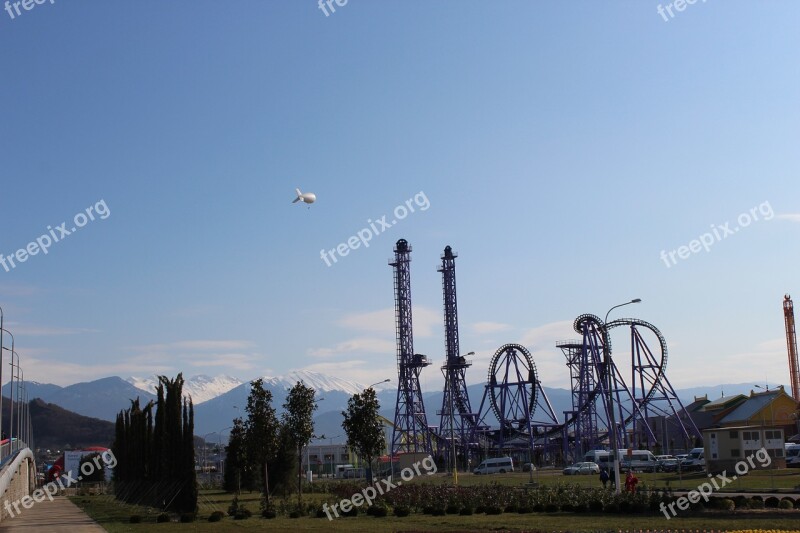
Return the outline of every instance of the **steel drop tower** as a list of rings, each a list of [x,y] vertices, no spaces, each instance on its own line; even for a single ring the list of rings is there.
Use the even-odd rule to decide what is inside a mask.
[[[790,295],[786,294],[784,300],[783,305],[785,321],[790,377],[792,398],[796,401],[800,401],[800,368],[798,362],[798,357],[796,335],[795,320],[793,308],[793,303]]]
[[[422,369],[430,364],[425,355],[415,354],[413,347],[412,312],[410,274],[411,248],[406,239],[399,239],[394,249],[395,257],[388,263],[393,267],[394,273],[395,305],[398,374],[398,388],[392,437],[392,455],[399,452],[432,453],[430,434],[419,382],[419,377]]]
[[[437,270],[442,273],[445,335],[446,363],[441,368],[445,381],[443,400],[440,415],[439,436],[444,439],[452,439],[461,446],[466,445],[469,426],[475,423],[469,399],[465,377],[466,370],[472,364],[460,355],[456,289],[455,262],[457,254],[453,252],[450,246],[446,246],[441,257],[442,263]],[[451,447],[447,447],[448,465],[453,461],[450,457]]]

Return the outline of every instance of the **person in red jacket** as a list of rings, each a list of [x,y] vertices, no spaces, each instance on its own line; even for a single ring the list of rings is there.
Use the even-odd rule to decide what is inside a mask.
[[[626,491],[633,493],[637,492],[636,491],[636,486],[638,483],[638,478],[634,475],[632,471],[629,471],[626,477],[625,484]]]

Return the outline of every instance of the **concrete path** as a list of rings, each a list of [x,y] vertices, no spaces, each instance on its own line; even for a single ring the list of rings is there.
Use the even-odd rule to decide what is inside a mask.
[[[22,513],[12,518],[8,518],[0,522],[0,532],[23,532],[27,533],[34,532],[63,533],[71,532],[84,533],[104,532],[106,531],[80,509],[65,497],[60,496],[54,498],[53,502],[47,501],[35,504],[29,509],[21,509]]]

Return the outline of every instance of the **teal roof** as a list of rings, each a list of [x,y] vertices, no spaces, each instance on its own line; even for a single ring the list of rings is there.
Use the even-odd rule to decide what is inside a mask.
[[[771,392],[747,398],[748,399],[729,413],[718,422],[724,424],[742,421],[748,421],[757,413],[772,402],[777,396],[777,392]]]
[[[747,398],[745,395],[739,394],[734,396],[722,397],[707,403],[701,408],[704,410],[711,410],[720,409],[725,407],[732,403],[739,401],[746,400]]]

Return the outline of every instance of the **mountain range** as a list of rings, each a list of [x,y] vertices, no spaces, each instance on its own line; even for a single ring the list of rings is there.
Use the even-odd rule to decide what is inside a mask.
[[[33,382],[25,383],[29,399],[39,398],[44,401],[84,416],[113,422],[119,411],[129,407],[132,399],[138,397],[144,402],[155,399],[154,388],[157,378],[131,378],[109,377],[89,382],[78,383],[64,387]],[[223,441],[235,417],[246,417],[244,410],[250,389],[250,383],[224,375],[213,377],[201,375],[185,379],[184,393],[192,397],[195,404],[195,434],[213,442]],[[298,371],[282,376],[263,378],[265,387],[272,392],[274,405],[279,414],[289,388],[300,380],[317,391],[317,411],[315,417],[315,435],[325,436],[326,441],[340,442],[344,441],[341,412],[346,408],[349,397],[367,388],[363,384],[308,371]],[[695,396],[706,394],[712,399],[718,398],[723,390],[726,395],[749,394],[753,384],[747,383],[680,389],[676,391],[684,405],[692,402]],[[563,411],[571,409],[571,393],[568,389],[543,387],[545,392],[557,416],[563,419]],[[377,385],[375,389],[382,408],[380,413],[389,420],[393,419],[397,390]],[[422,394],[430,425],[438,425],[443,393],[439,391]],[[472,410],[476,413],[480,407],[485,387],[482,383],[468,386]],[[4,396],[10,396],[9,383],[2,388]],[[495,421],[491,416],[487,420],[490,424]]]

